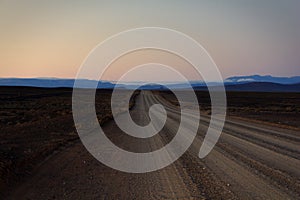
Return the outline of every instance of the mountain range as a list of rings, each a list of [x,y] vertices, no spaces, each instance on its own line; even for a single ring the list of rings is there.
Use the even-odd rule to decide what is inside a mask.
[[[55,88],[63,87],[67,88],[71,88],[74,86],[75,80],[76,79],[68,79],[48,78],[0,78],[0,86],[21,86],[34,87]],[[97,85],[98,88],[114,88],[115,84],[112,83],[107,81],[99,81],[83,79],[84,80],[80,80],[83,87],[88,87],[92,85]]]
[[[293,84],[300,83],[300,76],[288,77],[275,77],[268,75],[264,76],[258,75],[253,75],[251,76],[236,76],[230,77],[224,80],[225,83],[238,83],[257,82],[266,82],[282,84]]]
[[[224,84],[227,91],[248,91],[271,92],[300,92],[300,76],[288,77],[279,77],[267,76],[253,75],[251,76],[238,76],[230,77],[224,80]],[[0,78],[0,86],[20,86],[35,87],[56,88],[60,87],[73,88],[75,80],[73,79],[42,78]],[[115,87],[128,89],[132,89],[137,87],[137,85],[141,85],[141,83],[137,82],[117,84],[113,82],[105,81],[99,81],[83,79],[84,80],[79,80],[83,88],[89,88],[92,86],[97,86],[97,88],[108,89],[115,88]],[[217,88],[220,83],[214,82],[206,83],[202,81],[191,81],[190,83],[193,88],[197,90],[207,90],[207,85]],[[167,88],[161,85],[151,84],[140,86],[140,89],[148,90],[155,89],[159,90]],[[183,83],[178,83],[174,82],[172,83],[166,83],[167,86],[172,89],[182,89],[187,88],[187,84]]]

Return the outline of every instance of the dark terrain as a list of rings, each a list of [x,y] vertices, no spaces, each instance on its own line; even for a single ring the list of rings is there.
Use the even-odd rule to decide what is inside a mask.
[[[207,92],[197,92],[203,116],[198,135],[190,149],[181,158],[171,165],[159,171],[143,174],[128,174],[111,169],[98,162],[85,150],[77,135],[72,116],[72,90],[64,88],[56,89],[49,89],[18,87],[1,87],[0,92],[0,143],[0,192],[4,199],[132,199],[271,199],[298,199],[300,187],[299,175],[300,153],[299,147],[300,141],[300,93],[267,93],[245,92],[228,92],[228,118],[222,135],[216,147],[205,159],[201,160],[197,157],[198,146],[201,142],[209,121],[210,109],[210,101]],[[136,120],[144,123],[140,110],[146,102],[160,103],[167,107],[172,116],[163,133],[149,142],[156,148],[168,142],[173,133],[169,131],[168,126],[174,126],[179,119],[177,112],[178,104],[172,94],[168,92],[155,92],[147,91],[137,96],[135,107],[133,99],[130,106],[132,117]],[[148,150],[137,140],[128,139],[116,126],[112,118],[109,104],[112,90],[97,90],[96,105],[97,115],[100,123],[115,143],[125,148],[134,148]],[[120,103],[120,108],[127,105]]]
[[[78,141],[78,135],[75,128],[72,113],[72,89],[68,88],[58,88],[52,89],[25,87],[0,87],[0,180],[0,195],[4,193],[7,189],[11,189],[17,184],[25,178],[31,175],[32,170],[42,163],[47,158],[52,155],[64,150]],[[113,118],[110,107],[111,90],[97,90],[96,105],[97,115],[100,125]]]

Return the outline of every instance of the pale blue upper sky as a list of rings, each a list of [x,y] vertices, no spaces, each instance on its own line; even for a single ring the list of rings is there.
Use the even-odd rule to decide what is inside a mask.
[[[190,35],[205,47],[219,67],[223,77],[235,75],[268,74],[279,76],[287,76],[300,75],[300,0],[294,0],[233,0],[181,1],[177,0],[127,1],[123,0],[115,1],[80,1],[70,0],[66,1],[54,0],[48,1],[44,0],[0,1],[0,77],[74,77],[80,65],[91,49],[106,38],[121,31],[132,28],[148,26],[156,26],[174,29]]]

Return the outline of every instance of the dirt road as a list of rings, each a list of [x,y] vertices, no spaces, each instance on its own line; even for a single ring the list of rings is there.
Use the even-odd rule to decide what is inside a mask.
[[[102,164],[92,157],[83,146],[80,141],[51,157],[39,166],[30,177],[11,194],[7,199],[300,199],[300,181],[300,151],[299,147],[300,141],[300,136],[298,132],[255,124],[240,120],[239,121],[228,118],[219,142],[212,152],[203,159],[199,159],[197,155],[209,123],[209,116],[201,116],[201,120],[198,134],[190,148],[182,157],[171,165],[161,170],[143,174],[132,174],[116,171]],[[170,104],[157,94],[149,91],[141,93],[137,98],[136,104],[131,113],[132,118],[139,124],[144,125],[149,122],[148,107],[154,103],[162,103],[168,110],[168,118],[165,126],[159,134],[149,139],[137,139],[124,134],[113,121],[107,123],[103,126],[103,130],[114,143],[125,149],[137,152],[146,152],[155,150],[160,148],[170,141],[176,132],[180,118],[178,108]],[[190,126],[194,125],[191,119]],[[112,154],[112,159],[117,159]]]

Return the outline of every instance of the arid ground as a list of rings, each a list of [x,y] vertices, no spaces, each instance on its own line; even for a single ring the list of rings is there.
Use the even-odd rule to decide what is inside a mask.
[[[0,191],[1,199],[300,199],[300,174],[299,170],[300,162],[300,93],[262,93],[228,92],[228,116],[223,132],[214,150],[205,159],[199,159],[197,155],[210,120],[210,101],[207,92],[197,92],[201,108],[201,120],[197,136],[188,151],[179,159],[171,165],[161,170],[143,174],[133,174],[121,172],[110,168],[100,163],[91,155],[87,151],[80,141],[75,128],[72,116],[72,90],[64,88],[58,89],[51,89],[16,87],[1,87],[0,92]],[[139,124],[145,124],[149,123],[148,106],[157,103],[164,105],[168,112],[168,118],[164,128],[159,134],[149,139],[141,139],[133,138],[123,133],[114,122],[110,109],[111,90],[98,90],[96,97],[96,108],[99,122],[108,137],[116,144],[125,149],[137,152],[146,152],[161,148],[173,138],[180,120],[179,108],[176,100],[170,92],[156,91],[141,91],[130,103],[132,119]],[[128,107],[120,96],[120,107]],[[112,159],[118,159],[117,156],[112,155]]]

